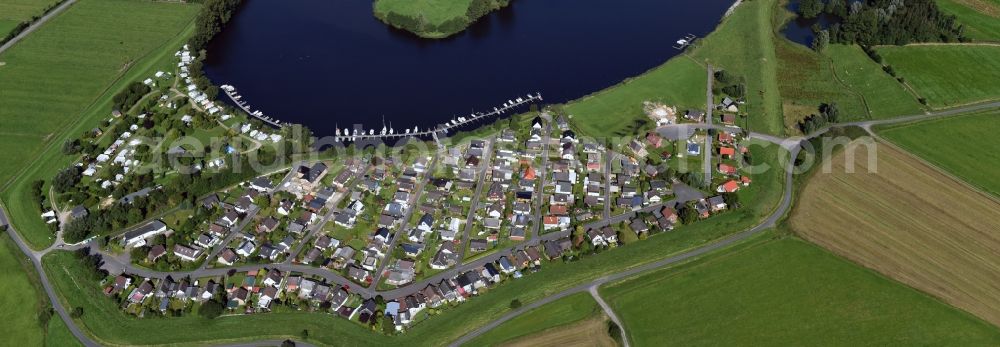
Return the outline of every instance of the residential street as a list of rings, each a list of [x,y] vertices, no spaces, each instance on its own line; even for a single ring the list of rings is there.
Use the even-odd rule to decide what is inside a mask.
[[[439,149],[434,155],[430,164],[419,182],[411,199],[410,205],[404,215],[399,229],[394,233],[390,242],[386,256],[381,261],[377,270],[373,276],[372,286],[377,286],[390,260],[391,260],[393,251],[398,244],[400,239],[405,238],[408,230],[412,227],[409,222],[413,213],[420,201],[420,198],[430,177],[434,172],[442,151]]]
[[[465,253],[469,243],[471,230],[475,220],[477,209],[482,197],[482,191],[484,187],[486,172],[489,168],[492,160],[496,136],[490,138],[480,163],[480,167],[477,171],[477,183],[475,193],[470,205],[470,210],[464,227],[463,234],[462,245],[458,252],[459,256],[458,258],[460,263],[464,261],[465,257]]]

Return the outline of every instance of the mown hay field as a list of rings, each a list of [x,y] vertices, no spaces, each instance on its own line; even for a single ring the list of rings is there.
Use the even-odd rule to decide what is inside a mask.
[[[1000,325],[1000,245],[1000,202],[955,180],[925,164],[916,157],[887,144],[877,143],[876,160],[869,164],[869,151],[863,146],[854,151],[845,150],[831,158],[833,167],[830,173],[817,172],[803,189],[799,203],[790,220],[792,228],[803,237],[836,253],[894,279],[935,296],[947,303],[971,313],[993,324]],[[854,163],[856,173],[847,173],[847,165]],[[877,169],[875,173],[868,173],[869,166]],[[845,160],[852,151],[854,160]]]
[[[980,346],[1000,344],[1000,329],[924,294],[854,264],[803,240],[774,232],[765,232],[742,244],[710,254],[688,263],[616,282],[602,288],[601,293],[621,319],[631,343],[637,346],[728,346],[745,345],[768,346],[836,346],[939,345]]]
[[[994,0],[936,0],[937,4],[946,12],[957,16],[958,22],[964,26],[964,34],[976,41],[1000,41],[1000,1]]]
[[[614,347],[619,345],[608,334],[608,321],[606,317],[602,315],[598,315],[589,319],[565,326],[555,328],[521,338],[504,345],[510,347],[544,347],[549,346],[553,347],[560,346],[594,347]]]
[[[1000,59],[1000,45],[930,45],[886,46],[876,49],[884,58],[885,63],[891,65],[897,74],[921,96],[926,99],[929,106],[937,108],[949,107],[1000,99]]]
[[[1000,138],[996,135],[1000,130],[1000,111],[991,111],[983,113],[890,126],[878,131],[879,135],[908,151],[919,156],[932,164],[957,176],[971,185],[1000,198],[1000,178],[995,169],[991,171],[989,166],[1000,162]]]

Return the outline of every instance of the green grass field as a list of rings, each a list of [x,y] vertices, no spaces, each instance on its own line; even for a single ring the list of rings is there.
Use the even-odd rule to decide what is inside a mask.
[[[23,236],[35,248],[42,248],[51,243],[51,234],[38,217],[39,211],[29,202],[33,200],[29,188],[31,182],[38,179],[51,180],[58,171],[72,163],[73,158],[61,155],[60,148],[65,139],[76,136],[110,116],[112,96],[132,81],[142,79],[161,69],[168,69],[174,65],[172,53],[182,45],[193,28],[191,24],[199,6],[186,4],[108,0],[93,0],[77,3],[0,57],[7,64],[0,67],[0,104],[6,105],[0,109],[0,145],[7,150],[2,159],[15,165],[0,165],[0,184],[3,188],[2,197],[8,209],[8,214]],[[131,30],[120,30],[124,26]]]
[[[880,135],[912,153],[917,155],[938,167],[953,174],[968,183],[995,196],[1000,198],[1000,175],[988,167],[1000,162],[1000,155],[997,151],[1000,146],[1000,138],[996,135],[1000,130],[1000,112],[995,111],[986,113],[927,121],[888,127],[878,131]]]
[[[673,268],[622,281],[601,290],[621,318],[632,343],[636,345],[681,345],[685,346],[718,345],[936,345],[986,346],[1000,344],[1000,330],[970,315],[950,307],[924,294],[850,263],[806,242],[792,238],[773,239],[773,234],[764,234],[749,243]]]
[[[383,13],[394,12],[412,17],[423,17],[426,22],[432,24],[437,25],[453,18],[462,17],[466,17],[471,0],[376,0],[374,6],[375,13]]]
[[[544,305],[522,314],[510,320],[474,339],[464,345],[471,346],[490,346],[499,345],[506,341],[533,334],[551,328],[562,326],[583,320],[601,314],[601,309],[588,292],[580,292]]]
[[[861,96],[839,80],[835,72],[835,68],[829,59],[811,49],[783,38],[776,38],[775,48],[778,59],[778,84],[782,99],[783,115],[787,133],[798,132],[797,122],[810,115],[818,113],[819,106],[824,103],[836,103],[844,121],[869,119],[868,113]]]
[[[166,321],[154,319],[132,319],[120,312],[114,304],[101,294],[98,284],[82,279],[80,263],[68,252],[57,252],[47,255],[43,260],[46,271],[67,307],[82,306],[87,313],[78,322],[98,336],[98,341],[108,344],[151,344],[202,345],[212,343],[295,337],[304,329],[310,330],[310,342],[333,345],[348,341],[377,345],[399,344],[436,346],[445,344],[485,324],[508,311],[511,300],[515,298],[526,304],[552,294],[612,273],[658,260],[745,229],[756,224],[775,207],[780,198],[783,176],[781,170],[774,169],[753,176],[753,185],[740,191],[742,201],[749,205],[743,209],[723,214],[691,225],[679,227],[672,232],[652,236],[648,239],[570,263],[546,262],[540,271],[512,281],[507,281],[460,305],[447,309],[412,328],[404,334],[390,337],[370,332],[365,328],[330,315],[299,312],[281,312],[258,315],[240,315],[208,321],[193,315]],[[779,167],[777,151],[753,147],[755,162]]]
[[[777,80],[779,60],[775,52],[775,34],[774,11],[779,8],[777,0],[744,1],[731,15],[724,19],[717,29],[700,41],[691,53],[696,60],[709,62],[717,69],[726,69],[745,77],[748,97],[749,130],[774,135],[783,135],[782,101]]]
[[[929,105],[936,108],[947,107],[998,99],[1000,95],[1000,62],[1000,46],[974,45],[914,45],[905,47],[891,46],[879,47],[878,51],[884,58],[885,62],[893,67],[899,76],[904,77],[906,81],[918,94],[927,99]]]
[[[634,135],[637,121],[653,122],[643,112],[643,101],[656,101],[677,107],[679,111],[689,108],[704,109],[706,100],[705,92],[707,80],[707,73],[704,67],[682,56],[670,61],[639,76],[625,80],[620,84],[571,102],[564,108],[572,117],[572,121],[585,134],[596,137],[617,137]]]
[[[56,316],[49,322],[48,329],[45,339],[45,346],[58,347],[83,346],[69,330],[65,322],[60,317]]]
[[[878,119],[922,113],[923,108],[914,96],[891,76],[884,72],[880,66],[872,60],[857,45],[829,45],[823,54],[831,59],[835,67],[837,77],[853,90],[863,95],[871,112],[871,118]]]
[[[4,37],[18,24],[24,21],[30,20],[32,17],[41,16],[44,10],[58,1],[54,0],[6,0],[0,3],[0,38]]]
[[[964,34],[976,41],[1000,41],[1000,1],[994,0],[936,0],[939,7],[948,13],[957,16],[958,22],[964,26]]]
[[[14,242],[7,234],[3,233],[0,237],[0,269],[5,269],[0,277],[0,291],[6,294],[0,299],[0,317],[5,323],[0,329],[0,344],[34,346],[44,344],[50,346],[71,346],[79,344],[58,315],[53,315],[49,321],[47,327],[42,327],[38,317],[41,309],[51,307],[43,293],[43,289],[33,266],[28,259],[24,257]]]
[[[41,325],[37,317],[41,307],[45,304],[39,296],[42,292],[37,277],[34,277],[34,269],[26,259],[22,261],[23,255],[8,235],[4,232],[0,239],[0,269],[5,269],[0,275],[0,292],[4,293],[0,298],[0,319],[5,323],[0,326],[0,341],[7,341],[3,344],[15,344],[29,346],[37,346],[43,344],[45,337],[45,329]],[[58,315],[52,320],[59,320]]]

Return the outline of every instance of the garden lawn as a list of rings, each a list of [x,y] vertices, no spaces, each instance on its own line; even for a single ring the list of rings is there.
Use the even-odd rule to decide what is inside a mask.
[[[733,13],[726,17],[715,31],[697,42],[691,53],[696,60],[711,63],[716,70],[726,69],[745,78],[748,101],[747,106],[749,126],[748,130],[775,135],[784,134],[781,97],[777,78],[779,71],[777,66],[779,61],[775,51],[776,30],[774,11],[782,9],[776,0],[762,0],[760,1],[744,1]]]
[[[502,324],[465,344],[469,346],[489,346],[498,345],[511,340],[543,331],[552,328],[563,326],[602,314],[601,309],[588,292],[580,292],[544,305],[522,314]]]
[[[677,107],[679,111],[689,108],[705,109],[707,74],[705,68],[685,57],[679,56],[639,76],[628,79],[617,85],[566,104],[565,111],[572,116],[571,121],[586,135],[597,137],[621,137],[634,135],[644,123],[652,123],[651,119],[643,112],[643,101],[654,101]]]
[[[888,127],[878,131],[880,135],[912,153],[917,155],[938,167],[953,174],[966,182],[995,196],[1000,198],[1000,176],[989,167],[1000,162],[1000,155],[997,151],[1000,147],[1000,138],[996,135],[1000,130],[1000,112],[995,111],[985,113],[920,122]]]
[[[976,41],[1000,41],[1000,1],[996,0],[936,0],[938,6],[946,12],[957,16],[958,22],[964,26],[964,34],[968,37]]]
[[[959,345],[997,345],[1000,341],[1000,330],[976,318],[948,306],[928,296],[841,259],[815,246],[794,238],[773,239],[773,234],[763,234],[747,244],[676,267],[624,280],[602,289],[602,294],[623,321],[625,330],[634,345],[670,345],[687,346],[730,345]]]
[[[150,76],[158,70],[168,71],[175,65],[173,54],[183,44],[193,28],[193,19],[200,6],[190,4],[109,0],[89,0],[76,3],[0,57],[7,64],[0,67],[0,105],[0,134],[0,148],[6,149],[0,159],[17,164],[0,166],[0,188],[11,219],[28,243],[37,250],[51,243],[51,233],[38,216],[41,212],[33,205],[30,187],[32,181],[40,179],[50,181],[58,171],[72,164],[75,158],[60,154],[62,143],[110,117],[112,96],[129,83]]]
[[[4,293],[0,298],[0,319],[3,323],[0,327],[0,344],[5,345],[37,346],[42,345],[46,334],[38,319],[38,312],[49,305],[40,297],[42,289],[34,272],[34,268],[22,253],[12,239],[5,232],[0,237],[0,269],[5,270],[0,273],[0,293]],[[54,316],[51,320],[59,320],[59,316]]]
[[[858,45],[831,45],[826,48],[824,54],[831,59],[836,71],[836,76],[854,91],[863,95],[871,114],[871,118],[879,119],[918,114],[922,113],[924,109],[919,103],[914,95],[908,91],[895,79],[882,70],[881,66],[866,55]]]
[[[920,95],[926,99],[929,105],[936,108],[951,107],[985,101],[1000,99],[1000,59],[1000,46],[980,45],[911,45],[909,46],[884,46],[877,49],[884,59],[886,64],[891,64],[898,76],[904,77],[906,82]]]

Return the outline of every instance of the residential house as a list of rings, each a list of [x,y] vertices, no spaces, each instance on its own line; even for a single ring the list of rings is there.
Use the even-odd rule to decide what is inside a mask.
[[[144,246],[147,238],[166,232],[167,228],[163,222],[157,220],[148,223],[134,230],[127,232],[123,235],[123,242],[126,247],[139,247]]]

